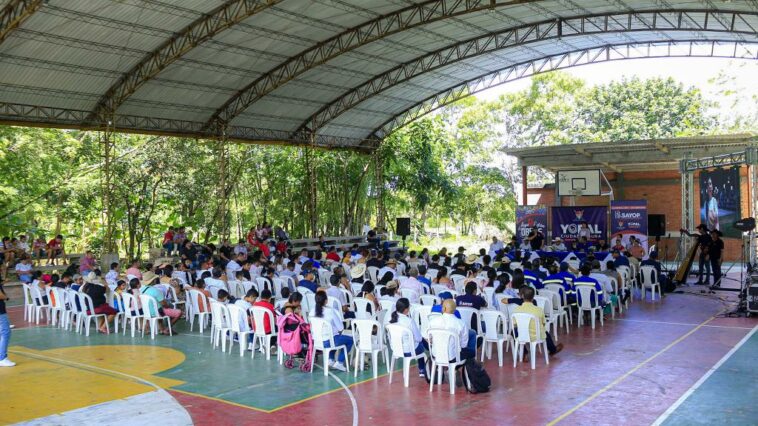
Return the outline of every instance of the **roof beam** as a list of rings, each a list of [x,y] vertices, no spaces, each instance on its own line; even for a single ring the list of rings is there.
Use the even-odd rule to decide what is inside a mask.
[[[607,162],[603,161],[596,161],[592,153],[588,152],[587,150],[582,147],[578,146],[574,146],[574,151],[580,154],[585,156],[590,162],[597,163],[613,171],[618,173],[622,173],[622,169]]]
[[[663,57],[702,57],[725,58],[758,59],[758,42],[745,42],[730,40],[715,40],[703,41],[698,39],[657,42],[611,44],[591,47],[516,63],[495,72],[478,76],[447,88],[405,109],[375,129],[372,133],[375,137],[382,139],[399,128],[429,113],[473,94],[522,78],[541,73],[583,65],[620,60]]]
[[[88,122],[99,120],[109,112],[115,112],[136,90],[158,74],[169,65],[177,60],[202,43],[216,36],[221,32],[246,19],[269,8],[283,0],[230,0],[208,13],[201,16],[152,51],[148,53],[135,65],[112,85],[99,101],[96,107],[87,118]]]
[[[524,46],[542,41],[608,33],[623,33],[664,30],[668,32],[679,31],[692,32],[691,26],[683,16],[687,16],[698,21],[707,22],[708,12],[694,12],[690,10],[672,10],[665,13],[681,17],[674,20],[675,25],[663,24],[664,20],[656,20],[655,16],[663,12],[658,11],[615,13],[600,15],[587,15],[546,20],[508,28],[453,44],[397,66],[352,89],[326,105],[308,118],[298,127],[298,131],[308,128],[316,131],[345,112],[383,91],[407,82],[416,77],[453,64],[483,55],[506,49]],[[731,32],[720,26],[711,29],[707,24],[703,27],[712,32]],[[743,15],[738,12],[722,12],[727,15]],[[758,18],[758,13],[745,13],[753,16]],[[609,26],[609,17],[615,23]]]
[[[8,37],[13,30],[17,28],[40,8],[44,0],[11,0],[9,4],[6,5],[0,13],[0,44]]]
[[[390,35],[438,21],[471,13],[484,11],[497,7],[504,7],[533,2],[538,0],[465,0],[427,0],[381,16],[344,31],[295,55],[245,86],[221,106],[206,123],[206,128],[219,127],[230,122],[242,112],[255,102],[284,84],[308,71],[358,47],[380,40]]]

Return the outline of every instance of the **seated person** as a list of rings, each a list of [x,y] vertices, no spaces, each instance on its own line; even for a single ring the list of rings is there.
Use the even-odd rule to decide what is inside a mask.
[[[341,316],[332,308],[328,304],[328,296],[324,291],[320,291],[315,294],[315,305],[313,317],[322,319],[326,322],[331,325],[332,335],[332,340],[336,346],[346,345],[348,354],[351,350],[353,345],[353,336],[342,334],[344,327]],[[330,361],[330,367],[340,371],[347,371],[345,364],[345,352],[341,350],[339,351],[331,351],[330,357],[337,355],[337,361]],[[313,336],[314,339],[323,339],[323,343],[326,348],[331,347],[331,341],[326,339],[330,336]]]
[[[31,261],[25,254],[21,258],[19,263],[15,265],[15,271],[20,281],[28,284],[32,282],[32,266]]]
[[[554,355],[561,351],[564,348],[562,343],[555,345],[550,334],[546,329],[546,322],[543,310],[534,303],[535,290],[529,286],[525,286],[520,288],[520,293],[523,303],[515,309],[514,313],[526,313],[535,316],[537,321],[541,324],[540,329],[540,334],[539,339],[546,341],[549,355]],[[530,323],[529,331],[531,340],[536,340],[539,338],[536,334],[536,326],[534,322]],[[515,331],[518,332],[517,328]]]
[[[395,311],[393,311],[389,322],[392,324],[397,324],[411,331],[413,338],[412,346],[414,347],[414,355],[420,355],[425,353],[426,343],[423,338],[416,322],[410,318],[410,301],[406,298],[401,298],[396,302]],[[426,377],[427,373],[426,372],[425,360],[418,361],[419,377]],[[413,355],[411,353],[404,353],[404,356],[408,357]]]
[[[576,250],[580,252],[586,253],[589,252],[591,247],[593,247],[592,243],[588,241],[587,237],[586,236],[582,236],[576,244]]]
[[[159,281],[153,280],[149,283],[147,283],[147,287],[143,289],[143,294],[152,297],[157,303],[158,308],[156,313],[153,311],[151,306],[151,315],[156,316],[154,315],[166,316],[170,318],[170,322],[172,326],[178,321],[181,316],[181,310],[169,307],[163,291],[155,285]],[[159,333],[165,335],[173,335],[177,334],[175,328],[170,332],[164,326],[162,321],[158,321],[159,329]]]
[[[370,314],[381,309],[381,307],[376,298],[374,293],[375,289],[374,284],[370,281],[364,282],[360,292],[355,295],[356,298],[364,298],[372,302],[373,307],[369,305],[368,311]]]
[[[91,298],[95,314],[105,314],[107,318],[98,317],[98,330],[102,333],[107,333],[108,331],[106,327],[107,323],[111,322],[118,312],[107,303],[107,299],[106,297],[110,290],[108,286],[103,284],[99,277],[94,272],[90,272],[87,276],[84,284],[79,291],[86,294]]]
[[[309,290],[314,293],[317,291],[318,287],[314,282],[315,276],[313,272],[309,270],[309,271],[305,273],[304,277],[305,278],[298,283],[298,287],[303,287]]]
[[[592,266],[588,263],[586,263],[580,268],[581,276],[574,280],[574,285],[576,293],[576,298],[578,303],[581,303],[581,297],[578,289],[581,286],[588,286],[595,289],[600,306],[605,306],[605,299],[602,285],[600,284],[598,280],[590,276],[592,271]],[[595,300],[591,300],[591,306],[595,307]]]
[[[233,296],[229,294],[226,290],[222,289],[218,291],[217,298],[218,301],[225,304],[235,304],[235,303],[237,299]]]
[[[297,292],[294,292],[289,295],[288,300],[285,304],[281,309],[282,315],[293,313],[299,316],[302,316],[301,303],[302,303],[303,295]]]
[[[650,254],[649,258],[641,262],[641,266],[651,266],[655,269],[656,273],[657,280],[661,285],[661,289],[668,287],[669,280],[668,276],[662,273],[662,268],[661,264],[657,259],[657,251]]]
[[[355,318],[355,313],[349,310],[349,306],[347,302],[347,299],[344,293],[341,289],[344,289],[350,292],[349,283],[343,271],[341,272],[342,268],[340,267],[335,268],[335,273],[330,278],[330,285],[326,290],[327,295],[336,299],[339,301],[342,307],[342,311],[344,318]]]
[[[252,306],[257,307],[261,307],[265,309],[270,312],[275,322],[276,320],[276,314],[272,300],[272,292],[268,289],[263,289],[260,293],[260,297],[254,302]],[[276,331],[271,329],[271,324],[268,320],[264,320],[264,331],[267,335]],[[253,322],[253,330],[254,328],[254,324]],[[274,343],[273,339],[271,343]]]
[[[51,265],[55,264],[55,260],[57,257],[61,257],[65,259],[65,251],[63,243],[63,235],[58,235],[49,241],[46,248],[48,256],[47,260],[47,264]]]
[[[470,346],[470,337],[469,330],[460,318],[455,315],[456,309],[456,303],[451,299],[447,299],[443,301],[441,308],[442,310],[442,315],[434,316],[430,318],[429,325],[429,329],[444,329],[452,332],[459,337],[461,349],[459,355],[450,350],[449,357],[452,361],[458,355],[460,359],[463,360],[474,358],[476,354],[476,349],[472,350]]]

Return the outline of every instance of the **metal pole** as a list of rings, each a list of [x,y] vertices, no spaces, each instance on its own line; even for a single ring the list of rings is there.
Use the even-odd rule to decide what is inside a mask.
[[[378,148],[374,153],[374,182],[376,190],[377,204],[377,215],[376,226],[381,231],[385,229],[385,219],[384,188],[384,181],[383,166],[384,168],[383,156]]]
[[[693,172],[688,169],[687,164],[690,154],[688,153],[680,163],[681,183],[682,196],[681,199],[681,210],[682,214],[681,223],[681,228],[691,231],[694,227],[694,187],[694,181]],[[680,254],[684,257],[693,243],[690,238],[681,235],[680,240],[681,247]]]
[[[308,181],[308,217],[311,237],[313,238],[317,237],[317,183],[317,176],[315,164],[315,159],[313,158],[315,143],[315,132],[310,132],[310,137],[309,146],[305,147],[306,173]]]
[[[115,245],[113,239],[115,224],[113,221],[112,184],[112,169],[113,149],[114,117],[112,112],[107,114],[105,128],[101,133],[101,144],[103,161],[103,165],[101,179],[102,189],[102,209],[104,229],[103,250],[104,253],[113,253],[115,250]]]
[[[522,181],[522,197],[521,204],[523,205],[527,205],[527,184],[528,172],[528,168],[526,165],[522,165],[521,173]]]
[[[219,213],[219,230],[218,234],[223,238],[228,238],[229,229],[228,212],[227,204],[228,200],[227,178],[228,162],[227,136],[225,127],[222,127],[217,141],[216,151],[219,175],[217,191],[218,195],[217,197],[219,204],[218,215]]]

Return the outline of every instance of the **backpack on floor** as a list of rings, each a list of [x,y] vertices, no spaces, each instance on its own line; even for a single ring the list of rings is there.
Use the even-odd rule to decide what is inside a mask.
[[[464,380],[464,384],[467,390],[471,393],[485,393],[490,390],[491,380],[488,374],[485,370],[482,364],[472,358],[466,360],[463,371]]]

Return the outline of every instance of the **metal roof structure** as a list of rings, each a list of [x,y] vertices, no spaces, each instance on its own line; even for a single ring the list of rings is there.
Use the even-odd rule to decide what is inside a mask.
[[[758,2],[751,0],[383,0],[0,0],[0,123],[64,128],[97,129],[262,143],[306,144],[371,150],[390,132],[433,110],[484,89],[536,73],[597,62],[648,57],[694,56],[758,59]]]
[[[680,160],[687,158],[695,160],[704,157],[725,156],[758,145],[758,135],[748,134],[687,137],[682,138],[595,143],[587,143],[542,147],[504,149],[504,152],[517,158],[520,166],[537,166],[552,171],[565,170],[602,169],[615,172],[663,170],[679,170]]]

